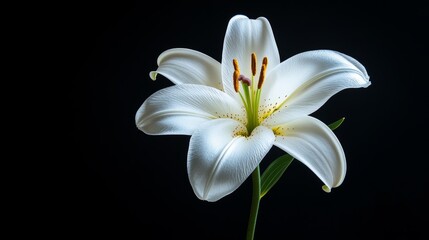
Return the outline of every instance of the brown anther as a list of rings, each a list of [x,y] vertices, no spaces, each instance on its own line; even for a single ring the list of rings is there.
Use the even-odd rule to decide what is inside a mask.
[[[257,54],[253,53],[251,55],[251,65],[252,75],[255,76],[256,74],[256,55]]]
[[[267,66],[268,62],[268,58],[266,57],[264,57],[263,60],[262,64]]]
[[[267,65],[265,64],[263,64],[261,68],[261,71],[259,77],[258,85],[258,89],[262,89],[261,88],[265,79]]]
[[[233,81],[234,89],[237,93],[239,90],[239,82],[240,72],[237,70],[235,70],[233,74]]]
[[[238,60],[237,59],[233,59],[233,62],[234,70],[240,72],[239,63],[238,65]]]

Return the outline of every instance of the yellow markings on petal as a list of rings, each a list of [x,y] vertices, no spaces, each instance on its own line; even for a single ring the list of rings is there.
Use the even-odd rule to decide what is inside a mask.
[[[282,127],[279,126],[277,127],[272,128],[273,133],[275,134],[273,135],[279,136],[283,135],[283,131]]]
[[[240,125],[236,127],[235,128],[233,131],[232,137],[235,138],[233,137],[238,137],[242,136],[244,137],[248,137],[248,133],[246,128],[242,125]]]
[[[273,133],[277,136],[286,136],[292,134],[295,130],[295,128],[293,127],[277,126],[273,127],[272,128]]]
[[[256,55],[257,54],[253,53],[251,55],[251,65],[252,75],[255,76],[256,74],[256,59],[257,61],[256,56]]]

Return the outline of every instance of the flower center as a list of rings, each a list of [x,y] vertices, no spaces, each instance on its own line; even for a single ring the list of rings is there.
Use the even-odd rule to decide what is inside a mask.
[[[250,79],[240,73],[239,63],[237,59],[233,59],[233,64],[234,68],[233,79],[234,89],[240,96],[246,111],[247,117],[247,124],[246,126],[249,134],[260,124],[259,111],[259,105],[262,86],[264,82],[265,78],[268,61],[267,57],[263,58],[262,64],[257,84],[255,84],[255,78],[256,74],[257,64],[256,54],[252,52],[251,57],[251,71],[252,75]],[[240,89],[240,81],[242,87]]]

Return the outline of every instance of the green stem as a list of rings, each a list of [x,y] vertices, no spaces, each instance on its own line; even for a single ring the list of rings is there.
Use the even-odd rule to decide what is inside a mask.
[[[247,240],[253,240],[256,226],[258,212],[259,208],[260,198],[261,187],[260,168],[258,164],[258,167],[253,171],[252,176],[253,189],[252,198],[251,208],[247,232]]]

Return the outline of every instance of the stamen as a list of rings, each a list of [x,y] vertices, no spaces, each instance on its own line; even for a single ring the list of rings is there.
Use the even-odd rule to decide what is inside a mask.
[[[268,59],[269,58],[265,57],[264,56],[262,64],[265,65],[269,64],[268,63]]]
[[[266,71],[266,66],[268,65],[263,64],[261,68],[261,71],[259,77],[258,85],[258,89],[262,89],[261,88],[265,79]]]
[[[257,54],[253,53],[251,55],[251,64],[252,76],[255,76],[256,74],[256,55]]]
[[[233,74],[233,79],[234,89],[237,93],[239,90],[239,80],[240,76],[242,76],[238,70],[235,70]]]
[[[233,81],[234,89],[237,93],[239,90],[239,83],[240,71],[238,61],[237,59],[233,59],[233,65],[235,70],[233,74]]]
[[[233,59],[234,70],[240,72],[240,70],[239,66],[238,61],[237,59]]]
[[[246,126],[248,132],[251,133],[260,123],[261,119],[267,118],[264,116],[267,115],[267,111],[259,110],[260,99],[261,93],[261,89],[266,77],[266,74],[268,61],[267,56],[263,58],[259,76],[259,80],[256,89],[255,76],[256,76],[257,58],[255,53],[251,53],[251,72],[252,76],[249,78],[244,75],[240,73],[240,69],[239,64],[237,59],[233,59],[234,72],[233,73],[233,84],[235,92],[238,93],[243,103],[246,113],[247,117],[247,121]],[[242,89],[240,89],[240,80],[242,85]]]
[[[268,62],[268,58],[266,57],[264,57],[262,63],[262,65],[260,74],[258,84],[258,89],[262,89],[261,88],[265,79],[266,71]]]

